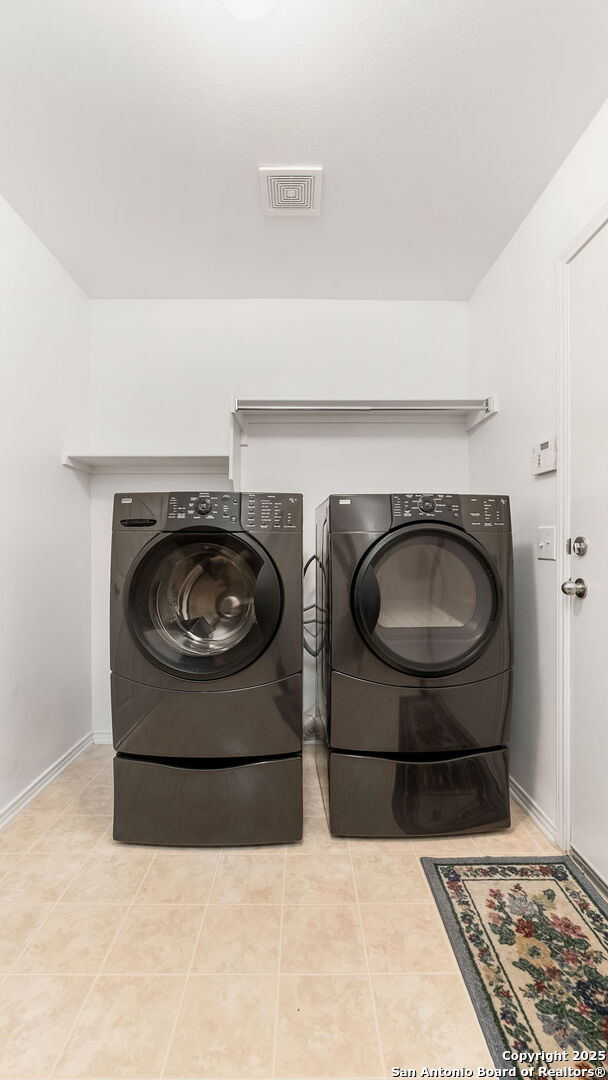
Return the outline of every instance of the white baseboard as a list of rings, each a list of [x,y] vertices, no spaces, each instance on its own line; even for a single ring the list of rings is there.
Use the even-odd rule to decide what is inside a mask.
[[[17,796],[0,811],[0,827],[4,826],[28,804],[76,758],[93,742],[93,736],[91,731],[85,735],[41,774]]]
[[[510,779],[510,786],[511,794],[514,799],[526,812],[531,819],[553,844],[557,844],[557,829],[555,825],[548,816],[538,805],[534,800],[512,776]]]
[[[106,729],[104,730],[94,730],[92,734],[92,740],[94,744],[112,745],[113,742],[112,729]]]
[[[594,866],[590,864],[574,849],[570,848],[568,853],[580,870],[586,875],[603,897],[608,898],[608,882],[599,873]]]

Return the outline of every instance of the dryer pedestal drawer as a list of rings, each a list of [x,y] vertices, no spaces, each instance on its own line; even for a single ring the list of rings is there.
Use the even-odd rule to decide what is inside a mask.
[[[371,837],[430,836],[495,830],[510,826],[508,771],[508,752],[506,747],[473,753],[419,758],[369,756],[328,751],[330,830],[334,835]]]
[[[132,758],[118,754],[114,760],[114,839],[128,843],[175,846],[221,846],[286,843],[300,840],[302,836],[302,755],[246,762],[181,762]]]

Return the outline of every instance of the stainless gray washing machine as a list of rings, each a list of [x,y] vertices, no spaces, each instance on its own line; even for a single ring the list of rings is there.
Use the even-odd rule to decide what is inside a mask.
[[[114,496],[110,625],[112,720],[114,749],[114,838],[126,842],[160,845],[248,845],[297,841],[302,836],[302,772],[301,749],[302,687],[302,498],[300,494],[197,492],[123,493]]]

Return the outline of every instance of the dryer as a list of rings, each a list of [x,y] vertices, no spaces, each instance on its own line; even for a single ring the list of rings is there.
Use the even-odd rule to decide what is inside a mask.
[[[300,494],[199,492],[125,493],[115,495],[112,539],[110,632],[112,719],[114,749],[114,838],[126,842],[177,845],[237,845],[296,841],[302,836],[301,718],[302,714],[302,498]]]
[[[494,829],[509,826],[508,756],[513,650],[512,547],[509,500],[507,496],[413,493],[377,495],[333,495],[317,510],[317,598],[320,635],[317,662],[317,709],[326,735],[321,764],[331,831],[337,835],[370,836],[433,835]]]

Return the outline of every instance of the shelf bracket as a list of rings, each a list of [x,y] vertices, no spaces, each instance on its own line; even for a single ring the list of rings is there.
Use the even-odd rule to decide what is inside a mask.
[[[499,409],[498,400],[498,395],[491,395],[486,398],[485,404],[485,408],[479,411],[469,422],[466,426],[467,433],[470,433],[477,429],[479,426],[498,413]]]

